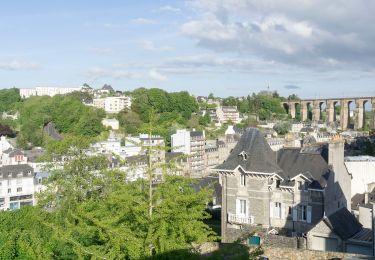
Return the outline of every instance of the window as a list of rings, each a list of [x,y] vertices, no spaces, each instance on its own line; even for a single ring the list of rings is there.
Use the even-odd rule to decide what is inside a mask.
[[[301,190],[303,189],[303,186],[302,181],[298,181],[298,189]]]
[[[288,208],[288,216],[292,215],[292,208],[290,205]]]
[[[276,188],[279,188],[281,183],[281,180],[276,180]]]
[[[22,187],[17,187],[17,192],[22,192]]]
[[[307,219],[307,207],[304,205],[299,205],[298,208],[298,220],[302,221],[306,221]]]
[[[240,199],[240,214],[246,215],[246,200],[244,200]]]
[[[275,218],[281,218],[281,203],[279,202],[275,202],[274,215]]]
[[[241,174],[240,177],[240,185],[242,186],[246,186],[246,175],[245,174]]]
[[[11,188],[8,188],[8,194],[11,193]]]
[[[22,184],[22,178],[17,178],[16,183],[19,184],[17,185]]]

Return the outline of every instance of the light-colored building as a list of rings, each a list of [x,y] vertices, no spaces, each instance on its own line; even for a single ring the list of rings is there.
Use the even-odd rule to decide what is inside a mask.
[[[24,206],[29,205],[35,205],[34,194],[34,175],[33,168],[26,164],[20,165],[14,165],[4,166],[0,167],[0,210],[9,210],[18,209]]]
[[[14,148],[7,139],[6,136],[1,136],[0,139],[0,157],[3,153],[3,152],[9,149],[13,149]]]
[[[17,149],[14,149],[10,148],[7,150],[3,151],[3,152],[1,156],[1,163],[3,166],[8,165],[14,165],[27,164],[28,160],[27,161],[27,157],[21,150]]]
[[[349,156],[345,158],[345,165],[352,176],[351,185],[352,197],[358,194],[363,194],[367,192],[372,192],[367,190],[368,184],[375,182],[375,157],[369,156]]]
[[[171,144],[172,152],[178,153],[179,152],[184,154],[189,155],[191,150],[190,149],[190,132],[185,129],[178,129],[175,134],[174,133],[171,137]]]
[[[106,118],[102,120],[102,123],[105,127],[109,127],[113,130],[118,130],[119,128],[119,121],[116,119],[112,119]]]
[[[220,122],[225,123],[229,122],[238,123],[241,121],[240,118],[239,113],[236,106],[221,106],[216,109],[216,113],[218,118]]]
[[[107,113],[117,113],[126,108],[126,109],[130,109],[131,107],[131,97],[127,96],[112,96],[114,97],[97,98],[93,99],[93,101],[92,105],[95,107],[104,109]]]
[[[71,93],[75,91],[81,91],[83,87],[73,87],[69,88],[57,87],[37,87],[35,88],[21,88],[20,90],[20,94],[21,98],[28,98],[32,96],[51,96],[51,97],[56,95],[61,94],[61,95]]]
[[[196,131],[188,131],[185,129],[177,130],[177,132],[171,136],[171,144],[172,152],[180,152],[184,154],[189,155],[188,160],[190,169],[190,173],[192,177],[201,177],[205,170],[205,137],[204,132]]]

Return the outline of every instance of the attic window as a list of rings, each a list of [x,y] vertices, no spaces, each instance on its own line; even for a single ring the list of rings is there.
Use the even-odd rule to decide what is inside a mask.
[[[244,161],[246,161],[248,157],[247,153],[243,151],[237,156],[241,156]]]

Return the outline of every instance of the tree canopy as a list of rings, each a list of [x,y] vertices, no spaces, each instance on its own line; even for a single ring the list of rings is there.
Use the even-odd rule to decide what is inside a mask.
[[[34,208],[23,208],[17,211],[0,213],[0,258],[9,259],[20,257],[27,259],[92,259],[142,259],[154,256],[158,257],[168,252],[180,250],[189,256],[194,243],[200,243],[217,239],[216,234],[202,221],[210,217],[205,209],[212,191],[207,188],[197,192],[192,186],[192,180],[181,177],[167,176],[162,184],[150,187],[153,191],[153,196],[149,197],[149,186],[144,179],[133,182],[126,182],[126,173],[116,170],[107,169],[108,160],[104,157],[100,156],[91,157],[81,152],[82,145],[79,139],[73,138],[60,141],[53,141],[47,149],[47,153],[52,156],[66,156],[69,160],[61,167],[53,167],[49,169],[51,175],[46,184],[46,190],[38,196],[38,206]]]
[[[0,112],[5,112],[10,111],[15,109],[17,104],[21,101],[21,98],[19,93],[19,89],[15,88],[10,88],[12,89],[1,89],[0,92]]]
[[[28,142],[38,146],[42,145],[45,136],[42,129],[45,124],[51,121],[55,124],[57,130],[63,134],[72,134],[92,137],[100,134],[104,129],[100,121],[105,117],[105,113],[103,110],[85,106],[76,96],[65,96],[57,95],[53,97],[45,96],[37,96],[28,98],[20,105],[19,109],[20,115],[19,119],[20,127],[20,134],[18,137],[18,141],[21,146],[26,146]]]

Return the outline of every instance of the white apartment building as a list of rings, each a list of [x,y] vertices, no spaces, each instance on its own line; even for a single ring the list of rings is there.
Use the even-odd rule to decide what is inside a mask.
[[[190,144],[191,140],[190,136],[190,132],[185,129],[178,129],[175,134],[174,133],[171,137],[171,144],[172,152],[176,152],[174,153],[180,152],[184,154],[189,155],[191,150],[190,149]]]
[[[51,97],[56,95],[61,94],[61,95],[71,93],[75,91],[81,91],[82,87],[61,88],[59,87],[37,87],[35,88],[23,88],[19,89],[21,98],[28,98],[32,96],[51,96]]]
[[[201,175],[205,170],[205,137],[204,132],[196,131],[188,131],[185,129],[176,130],[176,134],[171,135],[171,144],[172,152],[180,152],[184,154],[189,155],[188,160],[190,171],[193,177],[201,177]]]
[[[18,209],[24,206],[29,205],[35,205],[34,190],[34,175],[33,168],[26,164],[20,165],[14,165],[4,166],[0,167],[0,210],[11,210]]]
[[[126,108],[129,109],[131,108],[131,98],[127,96],[116,96],[112,97],[98,98],[93,99],[93,104],[91,104],[95,107],[104,109],[107,113],[117,113]]]
[[[221,106],[216,109],[216,113],[218,118],[220,122],[225,123],[229,122],[230,121],[234,123],[238,123],[241,121],[240,118],[239,113],[236,106]]]
[[[351,195],[352,197],[358,194],[363,194],[367,192],[371,192],[371,190],[367,190],[368,185],[375,182],[375,157],[369,156],[349,156],[345,158],[345,165],[348,171],[352,175],[351,186]]]

